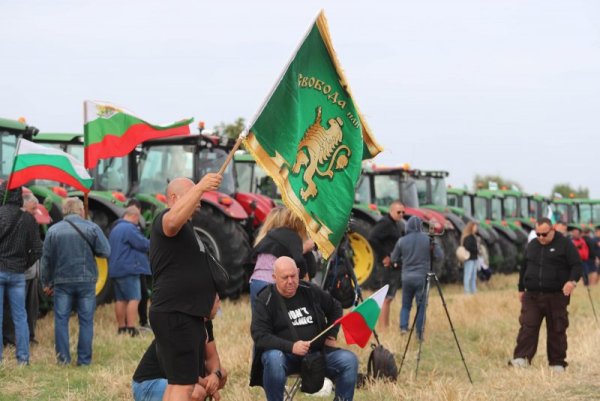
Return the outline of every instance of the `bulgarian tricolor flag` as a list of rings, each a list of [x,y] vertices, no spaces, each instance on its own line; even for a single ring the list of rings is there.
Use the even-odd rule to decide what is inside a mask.
[[[370,338],[379,316],[389,285],[385,285],[362,303],[355,307],[352,311],[338,319],[334,324],[340,323],[342,327],[347,344],[356,344],[362,348],[366,346]]]
[[[84,192],[89,192],[93,180],[88,173],[82,163],[72,156],[60,150],[43,146],[21,138],[17,145],[17,149],[11,173],[8,179],[7,189],[13,189],[22,186],[31,180],[42,179],[57,181],[75,188]]]
[[[175,136],[190,135],[189,125],[193,122],[193,118],[179,121],[169,125],[155,125],[147,122],[124,109],[109,103],[94,101],[84,101],[84,153],[85,167],[90,169],[95,167],[100,159],[125,156],[129,153],[139,144],[147,140]]]

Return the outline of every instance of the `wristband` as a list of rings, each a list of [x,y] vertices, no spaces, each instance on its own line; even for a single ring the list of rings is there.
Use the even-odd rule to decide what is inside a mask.
[[[218,369],[213,372],[218,378],[220,381],[222,378],[222,371],[221,373],[220,369]]]

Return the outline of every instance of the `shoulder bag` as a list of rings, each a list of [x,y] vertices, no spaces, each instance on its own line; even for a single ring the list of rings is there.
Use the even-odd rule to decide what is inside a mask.
[[[230,278],[228,273],[226,269],[214,258],[210,252],[204,244],[198,234],[194,230],[194,234],[199,247],[201,253],[205,254],[213,282],[218,293],[222,294],[227,290],[229,283]]]

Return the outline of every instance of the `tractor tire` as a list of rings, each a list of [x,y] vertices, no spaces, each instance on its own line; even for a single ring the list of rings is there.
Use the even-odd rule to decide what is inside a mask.
[[[501,264],[499,265],[499,269],[500,273],[509,274],[514,272],[518,270],[517,263],[518,252],[517,245],[502,235],[500,235],[499,240],[499,244],[502,252],[503,258]]]
[[[352,253],[352,258],[354,269],[358,284],[364,289],[375,289],[378,284],[378,274],[375,253],[368,240],[369,234],[374,225],[365,220],[354,218],[351,221],[348,235],[349,243]]]
[[[241,294],[244,284],[245,270],[244,266],[250,258],[251,249],[247,234],[240,223],[228,217],[220,211],[208,205],[204,205],[192,216],[192,221],[194,228],[205,244],[211,253],[225,268],[228,272],[230,277],[229,286],[224,293],[218,294],[222,298],[238,299]]]
[[[489,258],[489,262],[488,266],[492,269],[492,272],[500,272],[502,263],[503,263],[504,257],[502,253],[502,250],[498,241],[491,244],[484,242],[487,246]]]
[[[103,304],[112,302],[114,298],[112,284],[111,280],[108,275],[108,260],[105,258],[96,257],[96,262],[98,269],[98,278],[96,284],[96,305],[98,306]]]
[[[453,230],[451,231],[446,231],[442,237],[440,237],[440,244],[444,254],[443,260],[434,262],[434,270],[438,276],[439,280],[447,283],[451,283],[460,281],[460,270],[461,264],[456,256],[456,249],[458,248],[460,241],[460,233]]]

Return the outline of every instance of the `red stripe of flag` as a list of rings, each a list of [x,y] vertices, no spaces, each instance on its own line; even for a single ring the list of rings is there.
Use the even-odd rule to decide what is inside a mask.
[[[9,177],[8,189],[13,189],[24,185],[28,182],[37,179],[45,179],[57,181],[73,187],[84,192],[89,192],[90,190],[82,185],[79,181],[65,171],[52,166],[42,165],[29,167],[15,172]]]
[[[96,167],[99,160],[112,157],[119,157],[124,156],[131,152],[137,145],[147,140],[177,136],[190,135],[190,129],[188,125],[159,130],[152,127],[146,124],[141,123],[133,125],[121,136],[110,135],[110,134],[105,135],[102,141],[85,147],[85,154],[86,168],[90,169]]]

